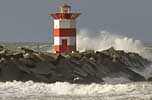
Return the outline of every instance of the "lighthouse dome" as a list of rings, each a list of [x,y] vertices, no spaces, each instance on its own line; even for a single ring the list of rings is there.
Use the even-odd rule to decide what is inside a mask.
[[[71,11],[71,6],[70,6],[65,3],[66,4],[61,5],[60,9],[61,11],[61,13],[70,13]]]

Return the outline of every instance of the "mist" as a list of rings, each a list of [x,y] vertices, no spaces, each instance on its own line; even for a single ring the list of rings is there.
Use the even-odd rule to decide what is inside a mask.
[[[79,51],[90,50],[101,51],[107,49],[111,47],[113,47],[117,50],[124,50],[126,52],[132,52],[137,53],[146,58],[150,60],[152,60],[152,54],[149,52],[151,51],[145,50],[145,48],[143,44],[140,40],[136,40],[132,38],[126,36],[122,33],[123,34],[114,33],[106,31],[92,32],[90,32],[87,30],[82,29],[78,34],[77,39],[78,49]]]

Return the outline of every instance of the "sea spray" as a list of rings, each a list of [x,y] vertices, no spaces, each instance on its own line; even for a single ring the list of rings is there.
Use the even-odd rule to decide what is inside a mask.
[[[145,48],[143,44],[140,40],[135,40],[131,38],[127,37],[123,35],[118,34],[109,32],[107,31],[101,31],[97,33],[93,33],[86,30],[81,30],[78,35],[78,50],[82,51],[87,50],[94,50],[101,51],[107,49],[111,47],[113,47],[117,50],[124,50],[126,52],[132,52],[137,53],[146,58],[150,60],[152,60],[152,53],[151,53],[147,50],[145,50]]]
[[[135,40],[131,38],[127,37],[123,35],[118,34],[109,32],[107,31],[101,31],[97,33],[92,33],[86,30],[81,30],[78,35],[78,48],[80,51],[89,50],[94,50],[101,51],[107,49],[111,47],[113,47],[117,50],[124,50],[126,52],[133,52],[137,53],[143,57],[148,59],[148,60],[152,61],[152,54],[149,50],[145,49],[145,47],[141,41],[139,40]],[[148,78],[152,77],[152,64],[150,65],[146,65],[144,69],[138,69],[132,68],[132,70],[138,73],[143,76],[148,80]],[[122,81],[122,83],[129,82],[127,79],[121,78],[110,78],[108,77],[103,80],[107,83],[108,83],[112,84],[117,83],[117,79],[119,82]]]

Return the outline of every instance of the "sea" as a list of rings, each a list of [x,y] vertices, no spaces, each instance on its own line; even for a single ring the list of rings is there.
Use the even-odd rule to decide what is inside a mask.
[[[24,82],[17,81],[9,82],[0,82],[0,100],[152,100],[152,82],[132,82],[126,79],[120,77],[120,78],[115,79],[105,78],[105,83],[98,84],[94,83],[86,85],[80,84],[73,84],[66,82],[58,82],[50,84],[42,83],[36,83],[32,81]],[[48,43],[42,43],[26,42],[22,43],[18,42],[14,43],[5,42],[1,42],[0,44],[7,48],[8,48],[15,51],[20,49],[18,48],[23,47],[24,47],[38,51],[45,52],[51,52],[52,46],[52,44]],[[145,50],[149,50],[152,54],[152,44],[145,44]],[[149,74],[150,75],[152,75],[152,67],[150,67],[151,71],[148,68]],[[142,71],[143,75],[146,75],[147,71],[145,70],[146,71]]]
[[[66,82],[58,82],[50,84],[42,83],[36,83],[32,81],[24,82],[17,81],[9,82],[0,82],[0,100],[152,100],[152,82],[131,82],[130,80],[120,77],[122,76],[115,78],[111,78],[107,77],[103,79],[106,82],[99,84],[94,83],[86,85],[80,84],[73,84]],[[152,61],[152,42],[144,43],[138,40],[135,40],[131,38],[125,36],[119,35],[114,34],[106,31],[102,31],[98,33],[90,33],[83,30],[78,35],[77,40],[78,50],[81,51],[90,49],[98,51],[99,50],[104,50],[109,48],[112,46],[117,50],[123,50],[126,52],[134,52],[139,54],[145,58]],[[20,50],[21,47],[32,49],[39,52],[52,52],[52,43],[32,42],[0,42],[0,45],[2,45],[6,48],[11,49],[11,51],[16,51]],[[134,70],[138,73],[139,73],[145,77],[145,78],[152,77],[152,64],[147,67],[140,72],[136,70]],[[92,34],[96,34],[97,35],[92,35]]]
[[[10,82],[0,83],[0,100],[152,100],[152,83],[150,82],[141,82],[135,83],[115,84],[116,85],[109,84],[97,84],[93,83],[89,85],[72,84],[65,82],[57,82],[52,84],[40,83],[35,83],[31,81],[25,82],[21,82],[13,81],[15,82]]]

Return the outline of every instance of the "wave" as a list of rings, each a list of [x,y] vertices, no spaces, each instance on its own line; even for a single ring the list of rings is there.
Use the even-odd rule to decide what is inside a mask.
[[[101,31],[97,33],[86,31],[88,30],[81,30],[78,35],[78,50],[82,51],[87,50],[94,50],[99,51],[107,49],[111,47],[113,47],[117,50],[124,50],[126,52],[133,52],[137,53],[146,58],[150,60],[152,60],[152,53],[150,51],[146,50],[145,51],[145,46],[143,44],[140,40],[135,40],[131,38],[127,37],[123,35],[118,34],[109,32],[107,31]]]
[[[89,96],[95,96],[98,98],[99,97],[110,98],[107,100],[109,100],[112,98],[122,98],[134,96],[142,98],[147,96],[150,98],[152,98],[151,94],[152,92],[152,84],[150,83],[135,83],[119,84],[115,85],[105,84],[106,85],[96,84],[84,85],[76,84],[72,84],[65,82],[57,82],[53,84],[35,83],[31,81],[25,82],[26,83],[21,82],[17,82],[16,81],[12,82],[0,83],[0,97],[9,98],[9,97],[14,98],[36,98],[40,97],[65,96],[69,96],[75,97],[73,96],[85,97],[89,98]],[[99,99],[95,99],[97,100]]]

